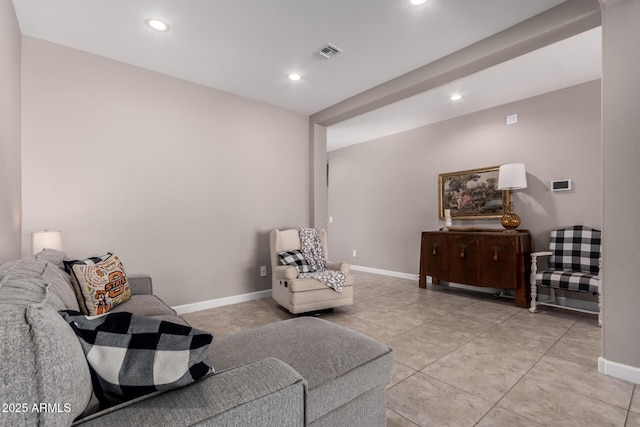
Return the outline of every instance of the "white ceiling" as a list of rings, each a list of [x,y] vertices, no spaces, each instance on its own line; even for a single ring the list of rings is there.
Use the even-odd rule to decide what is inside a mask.
[[[472,44],[559,4],[565,0],[428,0],[423,6],[413,7],[403,0],[13,0],[22,34],[106,57],[309,115]],[[557,88],[559,76],[563,74],[565,86],[600,77],[592,72],[578,73],[570,65],[582,64],[592,70],[594,55],[599,65],[599,34],[593,33],[565,52],[553,53],[528,63],[517,64],[520,58],[458,81],[465,98],[455,106],[446,106],[440,98],[456,88],[455,84],[436,89],[376,112],[369,113],[329,128],[330,140],[342,146],[451,117]],[[329,61],[314,53],[328,43],[336,45],[345,51]],[[153,32],[143,22],[151,17],[165,20],[172,28],[166,33]],[[543,72],[534,71],[539,65],[567,57],[568,62],[555,62]],[[287,73],[300,72],[302,79],[296,82],[288,80]],[[374,123],[381,124],[380,114],[389,125],[374,132]],[[405,111],[418,111],[420,117],[409,118]],[[536,77],[536,87],[529,92],[524,89],[533,86],[532,77]],[[522,79],[512,79],[513,73]]]

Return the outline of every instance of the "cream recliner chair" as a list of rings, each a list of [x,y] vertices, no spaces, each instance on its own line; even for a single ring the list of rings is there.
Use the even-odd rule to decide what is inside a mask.
[[[290,312],[296,314],[339,307],[353,304],[353,281],[349,272],[350,264],[342,262],[326,262],[326,269],[341,271],[346,274],[346,280],[342,292],[337,292],[316,279],[308,278],[298,278],[298,271],[296,267],[288,265],[281,265],[278,254],[282,252],[300,249],[301,245],[297,229],[280,230],[276,229],[270,233],[270,244],[272,275],[272,296],[275,301]],[[327,238],[326,230],[320,229],[319,234],[325,256],[328,260]]]

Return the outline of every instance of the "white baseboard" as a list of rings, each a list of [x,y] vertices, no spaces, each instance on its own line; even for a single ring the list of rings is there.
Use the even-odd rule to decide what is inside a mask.
[[[197,311],[239,303],[269,297],[271,296],[271,289],[267,290],[221,298],[182,305],[172,307],[179,315]]]
[[[407,273],[391,271],[368,267],[362,266],[352,265],[349,267],[353,270],[365,272],[382,275],[400,278],[411,280],[418,280],[419,276],[420,275]]]
[[[598,357],[598,372],[637,384],[640,384],[640,368],[606,360],[602,357]]]

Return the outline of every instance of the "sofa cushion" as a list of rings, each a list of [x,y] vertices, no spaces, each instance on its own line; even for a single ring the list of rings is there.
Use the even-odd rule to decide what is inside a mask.
[[[283,361],[301,374],[308,384],[307,412],[307,423],[311,423],[329,412],[346,404],[366,392],[380,386],[385,386],[390,382],[393,359],[391,351],[388,347],[350,329],[314,317],[299,317],[216,339],[210,350],[210,358],[216,362],[216,369],[220,371],[268,357],[274,357]]]
[[[161,299],[154,295],[146,295],[132,295],[129,300],[111,309],[110,312],[129,312],[144,316],[176,315],[176,312],[170,307],[165,304]]]
[[[90,374],[83,352],[72,330],[47,302],[51,287],[38,278],[5,276],[0,282],[0,363],[0,395],[5,403],[20,403],[27,411],[0,413],[1,425],[68,425],[85,410],[92,393]],[[43,410],[40,404],[48,405]]]
[[[0,280],[7,275],[14,277],[26,277],[39,278],[49,285],[48,291],[49,295],[46,303],[51,306],[57,311],[66,309],[79,310],[78,304],[73,289],[70,276],[62,269],[58,265],[64,256],[64,252],[46,249],[33,257],[5,264],[0,267]]]
[[[61,313],[77,335],[91,370],[94,390],[99,400],[108,405],[117,404],[156,391],[170,390],[190,384],[209,373],[212,369],[207,357],[208,347],[212,340],[211,334],[191,327],[124,312],[107,314],[100,316],[85,316],[77,312],[67,311]]]
[[[54,249],[45,248],[40,252],[34,255],[33,254],[33,258],[50,262],[58,267],[63,267],[63,261],[66,257],[66,253],[62,251]]]
[[[305,258],[300,250],[294,250],[279,252],[278,255],[279,260],[282,265],[286,265],[295,266],[299,272],[303,273],[307,273],[312,271],[310,266],[308,262]]]
[[[73,286],[75,290],[81,312],[87,315],[98,315],[106,313],[116,306],[128,300],[131,296],[131,292],[124,268],[118,256],[111,253],[108,253],[100,257],[95,257],[82,260],[64,261],[65,269],[69,272]]]

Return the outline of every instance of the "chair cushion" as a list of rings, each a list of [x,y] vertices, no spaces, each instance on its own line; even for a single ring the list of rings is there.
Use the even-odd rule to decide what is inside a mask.
[[[563,289],[573,291],[597,293],[599,292],[599,279],[597,276],[587,273],[579,272],[545,271],[536,274],[536,285],[549,287],[559,289]]]
[[[601,253],[601,231],[584,226],[579,225],[559,230],[555,230],[550,233],[550,250],[552,254],[550,261],[550,266],[552,270],[567,271],[583,271],[581,272],[597,275],[599,271],[599,260]]]

